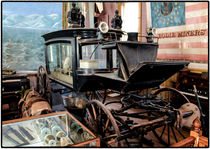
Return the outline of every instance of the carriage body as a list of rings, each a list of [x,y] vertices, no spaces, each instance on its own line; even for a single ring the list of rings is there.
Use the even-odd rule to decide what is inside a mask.
[[[45,53],[46,59],[46,68],[50,78],[55,81],[61,84],[69,87],[76,91],[83,92],[104,89],[111,89],[119,91],[126,91],[139,90],[158,86],[175,73],[188,65],[188,62],[156,62],[158,43],[150,42],[126,41],[120,41],[120,37],[124,33],[120,30],[113,29],[103,35],[102,39],[99,39],[98,29],[94,29],[72,28],[74,29],[61,30],[45,34],[43,37],[45,39],[46,49]],[[101,59],[96,55],[94,59],[91,59],[94,53],[97,53],[97,51],[103,53],[102,59],[103,63],[101,63]],[[91,56],[87,56],[88,51],[92,51]]]

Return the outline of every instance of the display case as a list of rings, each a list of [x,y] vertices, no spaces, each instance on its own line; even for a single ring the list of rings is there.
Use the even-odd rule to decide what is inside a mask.
[[[100,147],[100,139],[98,138],[80,122],[72,115],[66,111],[62,112],[59,112],[25,118],[7,121],[3,121],[2,132],[2,147],[31,147],[56,146],[91,147]]]

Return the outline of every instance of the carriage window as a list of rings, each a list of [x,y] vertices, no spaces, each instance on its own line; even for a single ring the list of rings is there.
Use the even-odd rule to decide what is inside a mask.
[[[102,50],[100,44],[98,44],[94,45],[82,46],[82,58],[80,60],[80,68],[87,68],[102,69],[106,68],[106,50]]]
[[[50,76],[54,78],[68,83],[73,84],[72,77],[72,46],[68,43],[56,43],[48,45],[47,49],[48,55],[48,59],[50,72]]]
[[[112,58],[114,59],[112,59],[113,63],[113,68],[117,68],[117,50],[115,49],[112,50],[112,56],[113,54]]]

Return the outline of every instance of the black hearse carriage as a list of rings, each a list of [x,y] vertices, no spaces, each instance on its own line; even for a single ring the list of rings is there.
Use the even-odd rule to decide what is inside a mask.
[[[158,43],[150,42],[126,41],[121,41],[119,40],[123,33],[121,30],[111,29],[105,33],[104,33],[98,29],[74,28],[71,29],[61,30],[45,34],[43,37],[45,39],[46,49],[45,53],[46,55],[46,68],[50,78],[51,79],[75,90],[76,91],[86,91],[104,89],[112,89],[120,91],[127,91],[155,87],[159,85],[175,73],[188,65],[188,62],[155,62],[157,54]],[[97,50],[104,54],[103,58],[104,62],[104,66],[100,68],[100,63],[99,59],[90,59]],[[91,48],[91,46],[95,46],[95,48],[92,52],[89,57],[86,56],[84,51]],[[113,58],[113,51],[116,50],[117,56]],[[117,66],[112,65],[116,60]]]

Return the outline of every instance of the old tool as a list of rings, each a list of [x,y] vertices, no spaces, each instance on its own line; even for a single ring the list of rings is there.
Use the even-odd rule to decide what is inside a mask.
[[[21,144],[7,134],[6,133],[4,134],[5,138],[7,138],[10,142],[14,143],[15,146],[17,146]]]
[[[20,126],[18,126],[19,131],[24,135],[30,140],[34,140],[34,138],[24,127]]]
[[[24,144],[30,144],[18,131],[9,126],[8,127],[8,131],[10,131],[16,135],[21,141],[23,141]]]

